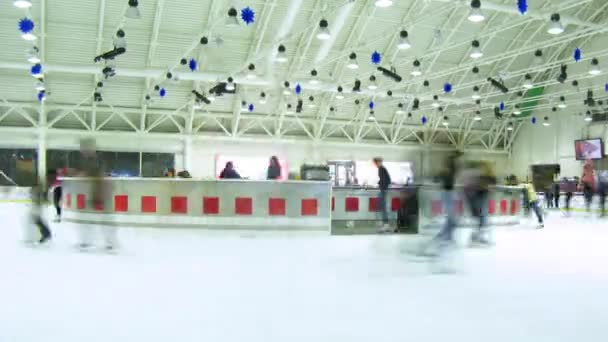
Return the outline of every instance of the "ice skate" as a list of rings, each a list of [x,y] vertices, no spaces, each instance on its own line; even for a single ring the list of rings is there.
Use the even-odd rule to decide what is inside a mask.
[[[50,235],[46,235],[48,236],[43,236],[38,242],[39,245],[43,245],[48,242],[52,239],[52,236]]]

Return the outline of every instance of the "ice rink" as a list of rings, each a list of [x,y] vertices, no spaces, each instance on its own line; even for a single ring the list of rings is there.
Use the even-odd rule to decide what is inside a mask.
[[[468,249],[456,254],[454,261],[459,271],[455,274],[435,274],[427,263],[414,263],[405,251],[417,242],[414,238],[398,236],[347,236],[333,237],[320,233],[287,233],[154,229],[123,229],[119,232],[122,248],[116,255],[75,252],[75,225],[67,223],[52,226],[56,237],[49,246],[33,248],[20,242],[26,210],[25,204],[0,204],[2,234],[0,240],[0,342],[165,342],[172,341],[185,342],[304,341],[308,342],[403,341],[581,342],[608,341],[608,247],[608,223],[597,219],[563,218],[557,213],[549,217],[545,230],[536,230],[530,225],[498,229],[496,234],[497,246],[491,249]]]

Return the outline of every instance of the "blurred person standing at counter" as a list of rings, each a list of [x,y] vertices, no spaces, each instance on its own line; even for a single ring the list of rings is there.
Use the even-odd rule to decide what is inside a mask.
[[[442,194],[442,201],[447,215],[446,217],[446,221],[443,227],[434,239],[441,251],[454,241],[454,234],[457,224],[456,212],[454,207],[456,194],[454,190],[455,183],[458,170],[458,164],[457,155],[449,155],[446,160],[444,167],[440,175]]]
[[[230,161],[226,163],[225,167],[220,174],[219,178],[222,179],[241,179],[241,177],[238,173],[234,168],[233,162]]]
[[[581,179],[580,188],[583,193],[585,200],[586,207],[588,214],[591,214],[591,206],[594,192],[596,188],[595,179],[595,172],[593,168],[592,160],[587,160],[583,168],[583,173]]]
[[[277,157],[275,156],[271,156],[269,166],[267,172],[267,180],[277,180],[281,179],[281,166]]]
[[[373,162],[378,169],[379,183],[378,182],[379,190],[379,209],[381,214],[382,220],[382,226],[380,232],[385,233],[391,232],[392,230],[389,224],[388,212],[386,202],[387,192],[389,187],[392,182],[390,175],[386,168],[384,167],[382,158],[377,157],[373,159]]]
[[[100,211],[108,210],[106,203],[106,199],[110,196],[111,192],[109,185],[104,180],[104,176],[103,169],[100,162],[97,157],[96,145],[94,140],[90,139],[84,139],[80,141],[81,149],[81,161],[82,165],[81,170],[86,178],[90,178],[90,191],[91,197],[89,201],[88,207]],[[87,250],[93,247],[93,226],[80,224],[80,240],[78,246],[81,250]],[[102,233],[105,244],[104,248],[108,251],[114,250],[117,246],[116,228],[112,226],[107,226],[102,228]]]

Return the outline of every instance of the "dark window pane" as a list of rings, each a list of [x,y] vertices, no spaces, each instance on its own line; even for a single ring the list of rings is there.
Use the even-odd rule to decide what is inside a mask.
[[[3,174],[0,174],[0,185],[14,185],[14,183],[20,186],[30,186],[36,184],[37,170],[37,166],[36,151],[32,149],[0,149],[0,170]]]
[[[170,153],[142,153],[142,177],[163,177],[169,168],[174,168],[175,162],[175,155]]]

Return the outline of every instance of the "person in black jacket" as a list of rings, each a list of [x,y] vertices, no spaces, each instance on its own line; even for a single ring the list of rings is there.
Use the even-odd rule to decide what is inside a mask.
[[[230,160],[229,162],[227,162],[225,167],[221,173],[220,175],[220,179],[241,179],[241,177],[238,173],[234,168],[233,164]]]
[[[379,208],[382,218],[382,227],[381,232],[391,232],[392,230],[389,224],[388,214],[386,202],[387,192],[390,185],[392,183],[390,175],[386,169],[383,165],[383,160],[380,158],[374,158],[373,162],[378,169],[379,183],[378,182],[379,190]]]
[[[272,156],[270,160],[270,163],[267,172],[267,180],[276,180],[281,179],[281,166],[276,156]]]

